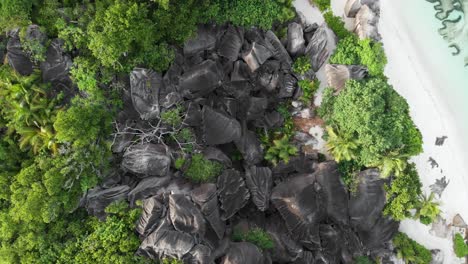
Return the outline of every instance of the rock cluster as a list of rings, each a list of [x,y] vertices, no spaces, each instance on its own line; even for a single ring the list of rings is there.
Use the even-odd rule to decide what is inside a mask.
[[[355,18],[354,31],[361,39],[370,38],[376,41],[380,41],[381,37],[378,31],[378,24],[380,16],[380,2],[377,0],[347,0],[345,7],[345,15],[350,18]]]

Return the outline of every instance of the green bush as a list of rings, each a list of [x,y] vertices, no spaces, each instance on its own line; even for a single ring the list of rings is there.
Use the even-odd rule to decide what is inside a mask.
[[[435,194],[431,192],[432,193],[428,196],[424,195],[420,195],[419,198],[418,202],[416,206],[416,212],[415,217],[416,219],[420,219],[421,223],[428,225],[434,221],[440,213],[439,202],[434,201],[435,195]]]
[[[253,228],[244,233],[239,230],[234,230],[232,237],[233,240],[238,242],[241,241],[245,241],[254,244],[263,250],[272,249],[274,248],[274,244],[273,240],[269,234],[267,232],[260,228]]]
[[[178,259],[172,258],[165,258],[159,263],[164,264],[183,264],[183,261]]]
[[[454,237],[453,239],[454,247],[454,251],[457,257],[462,258],[468,256],[468,246],[461,234],[457,233]]]
[[[362,256],[355,258],[355,264],[374,264],[376,263],[369,258],[370,257],[365,256]]]
[[[399,258],[402,258],[406,263],[417,264],[428,264],[431,262],[432,258],[431,252],[415,241],[411,239],[406,235],[402,233],[398,233],[393,239],[393,243],[397,252]]]
[[[310,0],[311,2],[312,3],[316,5],[319,9],[320,11],[324,11],[330,8],[331,3],[330,2],[332,1],[328,0]]]
[[[222,164],[216,161],[212,161],[205,159],[202,154],[194,154],[191,159],[190,164],[186,172],[185,171],[185,176],[192,181],[198,183],[210,182],[215,181],[216,177],[220,175],[224,168]]]
[[[273,145],[269,147],[265,155],[266,160],[271,162],[275,166],[281,161],[288,163],[291,156],[293,156],[297,155],[298,149],[294,146],[289,143],[289,137],[285,136],[284,135],[281,139],[273,140]]]
[[[300,56],[302,57],[297,58],[294,63],[292,69],[294,73],[302,75],[308,72],[311,68],[311,63],[309,58],[305,56]]]
[[[184,110],[182,106],[178,106],[174,108],[173,108],[170,110],[166,111],[161,114],[161,120],[165,123],[175,128],[179,127],[182,123],[182,115]]]
[[[303,103],[307,105],[311,104],[311,100],[313,99],[314,95],[319,88],[320,84],[321,83],[317,80],[312,81],[310,80],[299,80],[298,82],[298,86],[300,87],[302,91],[302,95],[300,99]]]
[[[25,26],[30,24],[32,7],[33,5],[33,1],[27,0],[2,0],[0,3],[0,30],[4,32],[20,26]]]
[[[340,17],[336,16],[334,16],[332,11],[326,11],[328,12],[324,13],[324,18],[327,24],[337,36],[339,40],[352,36],[352,33],[345,28],[345,24]]]
[[[390,185],[385,187],[387,194],[387,203],[384,209],[384,214],[389,215],[396,220],[403,220],[403,219],[411,216],[410,210],[416,208],[419,202],[419,197],[421,194],[421,189],[422,185],[420,181],[419,176],[416,169],[414,164],[409,164],[405,170],[402,174],[391,181]]]
[[[339,42],[335,51],[330,59],[330,63],[337,64],[353,65],[356,64],[367,66],[370,76],[383,76],[383,73],[387,60],[382,44],[373,41],[369,39],[359,40],[355,35],[350,35]]]

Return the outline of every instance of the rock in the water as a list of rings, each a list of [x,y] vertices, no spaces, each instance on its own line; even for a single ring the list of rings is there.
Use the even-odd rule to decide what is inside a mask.
[[[144,200],[142,213],[139,219],[136,227],[136,231],[140,234],[141,237],[146,237],[156,229],[156,228],[166,216],[167,210],[167,206],[157,197],[152,197]]]
[[[287,42],[287,49],[289,53],[292,56],[299,56],[303,54],[305,50],[305,43],[302,25],[294,22],[288,25]]]
[[[313,36],[310,40],[306,48],[305,53],[310,59],[313,71],[317,72],[322,66],[331,54],[334,47],[336,43],[336,37],[332,31],[323,23],[316,31]]]
[[[196,37],[191,39],[185,42],[183,50],[185,56],[191,56],[200,52],[207,50],[212,50],[216,47],[217,37],[217,30],[216,26],[212,25],[200,25],[197,32]]]
[[[253,166],[246,170],[246,182],[251,194],[254,203],[260,211],[265,211],[269,206],[269,202],[273,183],[272,178],[272,173],[269,167],[257,167]]]
[[[7,43],[7,55],[6,55],[9,65],[16,71],[22,75],[28,75],[32,74],[33,70],[33,63],[27,54],[23,50],[20,39],[19,34],[19,29],[13,30],[10,34],[10,38]]]
[[[359,230],[367,230],[373,227],[374,225],[381,216],[382,211],[386,203],[386,199],[384,187],[384,181],[381,179],[380,174],[377,169],[369,169],[359,173],[359,177],[360,181],[357,189],[356,194],[352,195],[349,201],[349,211],[351,224]]]
[[[221,85],[221,82],[223,78],[223,72],[221,67],[217,63],[212,60],[206,60],[197,65],[193,66],[180,77],[179,86],[179,92],[185,97],[191,99],[207,95]]]
[[[337,223],[341,225],[348,225],[349,221],[348,208],[348,195],[346,191],[345,187],[341,180],[337,164],[334,162],[327,162],[323,163],[320,163],[315,173],[316,181],[320,184],[326,204],[327,215]]]
[[[208,106],[204,106],[202,111],[202,115],[204,135],[204,140],[207,145],[216,145],[228,143],[239,139],[241,135],[241,128],[240,124],[237,120],[215,110]]]
[[[222,260],[221,264],[264,264],[264,257],[260,249],[253,244],[246,242],[240,242],[238,243],[231,243],[230,247],[229,247],[228,251]]]
[[[205,222],[203,217],[199,209],[189,199],[189,198],[182,194],[171,194],[169,197],[169,215],[173,225],[176,230],[182,232],[192,234],[198,234],[199,236],[203,236],[205,232]]]
[[[140,118],[144,120],[149,120],[153,119],[158,118],[160,113],[159,98],[160,92],[164,84],[163,83],[162,77],[160,74],[148,69],[137,68],[132,71],[130,75],[131,93],[133,105],[136,111],[140,114]]]
[[[247,188],[244,180],[239,172],[235,170],[231,169],[229,170],[225,170],[218,178],[217,182],[219,199],[221,204],[221,208],[223,212],[221,219],[226,220],[230,218],[238,211],[245,206],[251,196]]]
[[[304,176],[298,176],[289,178],[285,181],[277,185],[272,191],[271,200],[274,205],[281,215],[293,239],[300,242],[304,246],[312,250],[320,249],[320,241],[318,224],[323,218],[325,214],[325,210],[321,201],[318,187],[315,183],[315,178],[311,175]]]
[[[136,201],[139,200],[145,199],[152,196],[157,194],[160,189],[168,185],[170,181],[171,177],[169,175],[164,177],[152,177],[146,178],[139,182],[137,186],[130,191],[128,195],[128,199],[131,206],[134,206]]]
[[[164,229],[160,230],[158,229],[146,237],[143,241],[139,248],[140,254],[145,254],[150,256],[154,258],[165,257],[171,257],[179,259],[182,259],[183,256],[190,252],[195,245],[195,241],[193,237],[188,234],[181,232],[170,230]]]
[[[165,176],[168,174],[171,163],[171,159],[168,151],[165,146],[157,144],[145,144],[143,145],[135,145],[127,149],[123,156],[122,165],[123,168],[142,177],[151,176]]]
[[[211,183],[206,183],[208,184],[203,184],[192,190],[191,195],[193,200],[199,207],[203,215],[204,215],[211,227],[215,232],[219,239],[221,239],[224,237],[225,229],[225,223],[221,220],[218,202],[217,190],[216,185]]]
[[[86,196],[85,201],[85,206],[89,214],[93,215],[97,217],[102,220],[106,218],[105,208],[113,202],[123,200],[125,200],[130,190],[130,187],[126,185],[118,186],[108,189],[101,189],[97,188],[90,190]]]
[[[242,58],[247,64],[252,72],[256,71],[261,65],[271,57],[273,56],[272,52],[264,46],[255,42],[254,41],[247,52],[243,54]]]
[[[226,58],[231,61],[235,61],[238,59],[240,51],[242,47],[243,41],[243,30],[239,28],[237,28],[231,25],[230,24],[225,34],[222,38],[219,47],[218,51],[219,55]]]
[[[364,66],[356,65],[344,65],[328,64],[325,66],[325,70],[327,77],[328,86],[334,88],[339,91],[343,89],[347,81],[351,79],[360,80],[364,79],[368,74],[367,70]]]

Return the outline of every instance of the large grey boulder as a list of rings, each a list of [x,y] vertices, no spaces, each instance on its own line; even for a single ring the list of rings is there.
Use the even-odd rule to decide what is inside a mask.
[[[261,211],[265,211],[269,206],[269,202],[272,188],[273,184],[272,175],[270,168],[266,167],[258,167],[252,166],[246,170],[246,182],[251,194],[252,200],[257,207]]]
[[[105,208],[113,202],[125,200],[130,190],[130,187],[126,185],[117,186],[109,189],[103,189],[97,188],[89,190],[85,198],[85,206],[89,214],[93,215],[102,220],[106,218]]]
[[[370,38],[376,41],[380,41],[381,37],[378,31],[378,27],[379,15],[374,12],[368,5],[363,5],[359,11],[356,15],[355,22],[355,27],[354,32],[358,35],[360,39]]]
[[[135,174],[140,177],[155,176],[165,176],[168,174],[171,163],[171,160],[169,152],[165,146],[160,144],[152,144],[148,144],[138,145],[134,145],[128,148],[125,152],[123,156],[122,164],[122,168],[131,172]]]
[[[139,249],[139,254],[149,256],[153,258],[157,258],[170,257],[180,259],[185,255],[190,252],[195,245],[195,241],[193,237],[186,233],[181,232],[163,228],[158,228],[144,239]]]
[[[273,53],[267,48],[259,43],[253,42],[250,47],[242,56],[243,59],[247,64],[252,72],[254,72],[264,63],[270,58],[273,56]]]
[[[173,225],[176,230],[182,232],[200,236],[201,238],[204,234],[206,229],[204,219],[201,212],[189,198],[183,194],[171,194],[169,197],[169,215]]]
[[[140,114],[140,118],[144,120],[149,120],[158,118],[160,113],[159,99],[160,93],[164,86],[162,77],[160,74],[153,71],[149,69],[137,68],[131,72],[130,76],[131,94],[133,105],[136,111]]]
[[[184,259],[186,261],[183,263],[194,264],[213,264],[212,257],[212,250],[207,246],[200,244],[196,244],[192,249],[186,256]]]
[[[165,176],[163,177],[149,177],[142,180],[136,185],[136,187],[131,190],[128,195],[128,199],[131,206],[134,206],[137,200],[142,200],[157,194],[161,189],[169,184],[171,177],[169,176]]]
[[[142,237],[145,238],[151,233],[159,226],[166,216],[167,212],[167,205],[158,197],[154,196],[144,200],[141,215],[137,223],[136,228],[137,233]]]
[[[213,230],[214,230],[218,238],[221,239],[224,237],[225,229],[225,223],[221,220],[218,202],[217,189],[215,184],[210,183],[206,183],[199,186],[193,189],[191,193],[192,200],[197,204],[203,214]]]
[[[232,169],[226,170],[218,177],[217,183],[219,200],[221,204],[222,215],[221,219],[226,220],[230,218],[237,212],[246,205],[250,197],[250,194],[247,188],[244,180],[240,173],[241,172]]]
[[[223,72],[221,66],[212,60],[205,60],[199,64],[194,66],[189,69],[180,77],[179,84],[179,92],[186,98],[191,99],[204,96],[210,93],[214,90],[221,85],[223,77]]]
[[[388,248],[388,244],[398,231],[399,227],[399,223],[388,217],[381,216],[372,227],[372,228],[364,230],[362,229],[358,230],[358,234],[364,246],[368,249],[374,252],[378,252],[383,251]]]
[[[345,86],[346,82],[351,79],[360,80],[364,79],[368,75],[368,71],[366,67],[358,65],[346,65],[328,64],[325,66],[325,70],[327,78],[328,86],[334,88],[338,91],[342,90]]]
[[[216,46],[218,29],[216,25],[199,25],[196,36],[186,41],[184,45],[183,50],[185,56],[191,56],[203,51],[208,50],[214,50]]]
[[[336,44],[336,37],[332,31],[325,25],[327,24],[322,24],[315,32],[308,44],[305,51],[307,57],[309,57],[312,67],[313,71],[317,72],[322,66],[332,53],[333,49]]]
[[[238,243],[231,243],[230,247],[229,247],[228,251],[222,260],[221,264],[264,264],[264,257],[260,249],[253,244],[246,242],[240,242]]]
[[[72,67],[73,63],[70,56],[65,54],[62,48],[64,41],[59,39],[54,39],[50,44],[47,50],[46,55],[46,60],[40,63],[40,68],[42,73],[42,77],[43,81],[47,82],[51,82],[61,84],[69,88],[71,87],[71,80],[69,76],[69,71]]]
[[[303,54],[305,50],[305,41],[303,32],[303,28],[300,24],[293,22],[288,25],[287,42],[287,49],[290,55],[293,56],[299,56]]]
[[[238,59],[240,51],[242,47],[243,43],[243,29],[239,28],[229,25],[227,30],[225,34],[221,39],[220,44],[218,50],[219,55],[226,58],[230,61],[235,61]]]
[[[303,253],[303,249],[301,245],[296,241],[291,238],[287,229],[284,224],[282,219],[276,215],[274,215],[267,219],[266,226],[266,230],[272,239],[274,243],[274,250],[270,251],[272,260],[275,263],[290,263],[298,259]]]
[[[207,145],[218,145],[228,143],[239,139],[241,135],[241,127],[239,121],[233,118],[215,110],[208,106],[204,106],[202,111],[202,115],[204,136],[204,140]]]
[[[297,80],[292,74],[286,73],[281,75],[279,85],[279,92],[278,96],[281,98],[289,98],[293,96],[295,91],[297,88]]]
[[[273,57],[279,61],[283,64],[289,67],[293,64],[291,57],[286,49],[278,38],[273,32],[274,31],[268,30],[265,35],[265,39],[273,48]]]
[[[20,39],[19,34],[19,28],[10,32],[10,37],[7,43],[7,52],[6,57],[9,65],[16,71],[22,75],[28,75],[32,74],[33,70],[33,63],[26,52],[24,52]]]
[[[347,17],[352,18],[356,17],[356,15],[362,6],[361,0],[348,0],[345,5],[344,9],[344,13]]]

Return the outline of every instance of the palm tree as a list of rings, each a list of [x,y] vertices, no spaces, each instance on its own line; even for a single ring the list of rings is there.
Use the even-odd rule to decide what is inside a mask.
[[[419,220],[424,224],[429,224],[433,222],[440,213],[440,202],[436,201],[434,201],[435,195],[435,193],[431,192],[430,196],[424,195],[420,195],[419,200],[416,206],[416,213],[414,217]]]
[[[349,161],[356,158],[356,152],[358,145],[353,139],[343,137],[337,134],[333,129],[333,127],[326,127],[328,135],[327,147],[330,152],[334,157],[337,162],[344,161]]]
[[[382,178],[386,178],[389,176],[393,173],[396,177],[400,176],[406,168],[408,163],[407,162],[407,157],[404,155],[400,155],[398,151],[393,151],[395,152],[391,152],[387,155],[381,157],[377,160],[374,162],[367,165],[367,167],[376,167],[380,169],[381,175]]]

